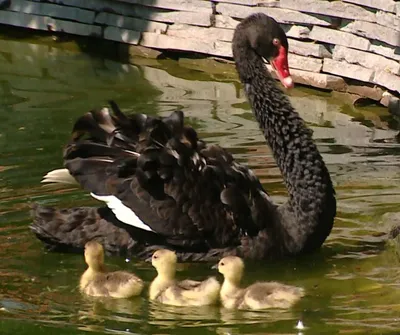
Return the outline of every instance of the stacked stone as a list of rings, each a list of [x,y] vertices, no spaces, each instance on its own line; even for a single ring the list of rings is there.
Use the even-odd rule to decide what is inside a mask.
[[[227,29],[233,29],[239,20],[254,12],[261,11],[275,18],[278,22],[282,23],[289,38],[289,43],[291,52],[289,61],[295,81],[317,87],[349,92],[373,99],[387,105],[390,99],[398,99],[400,91],[400,3],[389,0],[345,0],[341,1],[303,0],[256,1],[215,0],[217,4],[215,26]]]
[[[240,20],[252,13],[263,12],[274,18],[282,24],[289,38],[290,50],[289,60],[295,82],[326,89],[345,91],[374,99],[387,105],[389,100],[400,96],[400,3],[393,0],[351,0],[335,1],[313,0],[132,0],[41,0],[12,0],[10,5],[6,10],[0,11],[0,23],[42,30],[61,31],[72,34],[97,36],[109,40],[159,49],[187,51],[228,58],[232,57],[231,42],[234,29]]]

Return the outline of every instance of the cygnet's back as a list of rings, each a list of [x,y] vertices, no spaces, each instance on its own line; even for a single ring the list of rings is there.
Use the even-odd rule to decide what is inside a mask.
[[[297,287],[283,284],[276,282],[258,282],[245,288],[240,288],[240,282],[243,275],[244,268],[244,264],[241,258],[234,256],[229,256],[220,260],[218,264],[218,271],[224,275],[224,282],[221,289],[220,294],[222,304],[227,308],[250,309],[254,310],[272,308],[289,308],[301,298],[304,294],[304,289]]]
[[[242,304],[239,308],[245,308],[246,305],[251,309],[282,308],[289,308],[304,296],[304,289],[302,288],[283,284],[276,282],[258,282],[246,288]]]

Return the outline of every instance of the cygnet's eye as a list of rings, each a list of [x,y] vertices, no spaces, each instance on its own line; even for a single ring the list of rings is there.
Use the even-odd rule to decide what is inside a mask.
[[[221,261],[220,266],[224,266],[224,262],[222,262]]]
[[[278,46],[282,45],[281,44],[280,40],[278,38],[274,38],[273,41],[273,45]]]
[[[157,255],[153,255],[153,259],[157,259],[159,257]]]

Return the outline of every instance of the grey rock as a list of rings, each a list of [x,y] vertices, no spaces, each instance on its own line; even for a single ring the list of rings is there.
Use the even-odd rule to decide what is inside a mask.
[[[121,0],[117,1],[109,0],[45,0],[46,3],[60,4],[61,5],[71,7],[83,8],[98,12],[102,12],[104,11],[122,15],[136,17],[155,21],[189,23],[184,17],[180,17],[180,20],[171,21],[171,15],[175,12],[168,12],[164,10],[166,9],[182,11],[180,15],[184,16],[185,12],[191,20],[194,14],[198,14],[200,22],[204,23],[199,25],[209,26],[202,21],[204,20],[212,14],[212,5],[210,1],[184,0]],[[32,0],[36,2],[44,2],[44,0]],[[134,4],[142,4],[139,6]]]
[[[197,13],[193,12],[178,11],[166,12],[160,12],[156,11],[151,8],[144,8],[136,7],[134,16],[140,18],[149,20],[156,21],[171,23],[181,23],[202,26],[211,26],[211,14],[202,12]]]
[[[363,97],[366,97],[376,101],[380,101],[384,92],[384,90],[379,87],[375,86],[354,85],[348,85],[347,88],[347,92],[354,94],[357,94]]]
[[[399,62],[385,58],[385,57],[367,52],[357,50],[337,45],[333,51],[333,59],[339,61],[344,60],[352,64],[357,64],[367,68],[374,69],[379,69],[389,71],[394,74],[399,75],[400,73],[400,66]]]
[[[395,60],[400,61],[400,48],[395,48],[382,42],[376,41],[371,42],[370,51],[373,52]]]
[[[278,0],[260,0],[257,5],[260,7],[280,7],[280,1]]]
[[[210,53],[212,48],[209,43],[202,41],[188,39],[158,34],[154,33],[146,32],[142,34],[142,38],[140,42],[140,45],[148,47],[162,49],[181,50],[199,52],[206,53]]]
[[[243,5],[250,6],[254,6],[273,7],[279,7],[279,1],[275,0],[213,0],[213,2],[222,3],[227,3]]]
[[[140,41],[140,45],[152,48],[162,49],[177,50],[197,52],[212,55],[228,57],[232,57],[231,47],[231,43],[226,42],[218,41],[214,43],[209,43],[209,41],[202,41],[198,39],[180,38],[182,37],[168,36],[163,34],[159,34],[147,32],[144,32]]]
[[[92,25],[89,25],[81,23],[50,18],[51,17],[21,13],[23,12],[0,11],[0,23],[12,26],[16,26],[20,27],[33,29],[37,30],[52,31],[56,31],[83,36],[87,36],[91,35],[96,36],[102,36],[101,27]]]
[[[300,39],[305,39],[309,38],[310,28],[305,26],[294,25],[286,24],[281,24],[281,26],[285,32],[287,36]],[[215,27],[218,28],[230,29],[234,30],[240,22],[239,20],[236,20],[228,16],[222,15],[215,15]],[[172,26],[169,27],[172,28]]]
[[[343,78],[328,74],[318,73],[300,70],[298,69],[290,69],[290,71],[293,81],[300,84],[311,86],[324,89],[343,91],[346,89],[346,83]],[[266,66],[273,78],[277,79],[275,71],[270,64],[266,64]]]
[[[352,34],[347,32],[335,30],[318,26],[314,26],[311,31],[309,35],[310,38],[319,41],[325,42],[331,44],[336,44],[362,50],[369,50],[370,45],[370,41],[366,38],[355,36]]]
[[[288,37],[291,37],[301,39],[307,39],[309,38],[310,28],[306,27],[307,26],[290,25],[286,25],[282,24],[281,26],[285,32]]]
[[[135,61],[138,57],[153,60],[157,59],[162,53],[161,51],[154,49],[138,45],[130,45],[127,49],[124,44],[123,46],[122,44],[118,46],[121,50],[121,53],[125,56],[127,51],[129,55],[129,60]]]
[[[212,12],[212,7],[211,2],[206,1],[186,0],[151,0],[153,1],[145,0],[118,0],[122,2],[125,2],[131,5],[139,5],[158,8],[174,10],[194,12],[201,12],[211,14]]]
[[[227,57],[233,57],[232,50],[232,44],[231,42],[217,41],[216,41],[213,46],[214,48],[213,55]]]
[[[330,58],[332,57],[330,52],[329,52],[325,46],[311,42],[304,42],[293,39],[288,39],[290,52],[292,52],[299,55],[306,56],[312,56],[320,58]]]
[[[355,79],[366,82],[371,82],[374,77],[374,71],[357,65],[349,64],[346,62],[342,62],[326,58],[324,60],[323,67],[322,71],[334,74],[341,76],[350,78]]]
[[[253,7],[243,6],[232,4],[218,3],[216,7],[217,13],[224,15],[242,19],[253,13],[261,12],[266,14],[272,17],[277,21],[281,23],[296,23],[314,25],[330,26],[332,22],[331,18],[325,16],[311,15],[292,10],[279,8],[273,8]]]
[[[150,32],[165,32],[167,29],[167,24],[163,23],[140,19],[127,16],[117,15],[118,14],[108,13],[102,12],[97,15],[95,19],[95,23],[118,27],[141,32],[147,31]]]
[[[361,20],[373,22],[376,22],[375,15],[369,11],[361,7],[350,4],[347,4],[340,1],[336,1],[328,2],[330,1],[312,0],[280,0],[280,8],[287,8],[303,12],[320,14],[356,20]]]
[[[225,3],[236,4],[248,6],[257,6],[257,0],[213,0],[213,2],[218,3]]]
[[[345,2],[356,4],[360,5],[360,6],[383,10],[387,12],[391,12],[395,13],[396,2],[391,0],[342,0]]]
[[[295,82],[298,83],[324,89],[337,90],[341,91],[346,89],[346,82],[340,77],[328,74],[311,72],[295,69],[294,68],[291,72],[292,77]]]
[[[372,39],[378,40],[394,46],[400,46],[400,32],[393,29],[376,24],[368,22],[357,21],[353,21],[346,24],[340,30],[352,33]]]
[[[377,23],[384,26],[389,27],[398,31],[400,31],[400,17],[393,14],[382,11],[379,11],[376,13]]]
[[[293,68],[311,72],[320,72],[322,68],[322,59],[318,59],[314,58],[301,56],[291,53],[289,53],[288,58],[289,66],[291,70]]]
[[[373,82],[394,91],[400,92],[400,77],[382,70],[380,71],[376,71],[374,76],[373,78]]]
[[[119,14],[128,17],[134,17],[145,20],[155,21],[169,23],[182,23],[203,26],[211,26],[211,12],[208,10],[194,12],[188,11],[164,11],[166,10],[145,6],[134,6],[129,2],[102,0],[87,0],[83,1],[79,0],[45,0],[54,3],[60,2],[66,6],[71,6],[90,9],[94,11],[103,12],[106,8],[108,12],[111,11],[115,14]],[[198,1],[198,3],[205,3],[207,7],[210,3],[203,1]],[[162,6],[163,0],[158,0],[157,4]],[[185,6],[186,1],[181,0],[181,3]],[[146,0],[148,5],[151,2]],[[155,1],[151,3],[156,5]]]
[[[56,31],[83,36],[94,36],[101,37],[102,35],[101,27],[97,26],[84,24],[76,22],[66,21],[61,20],[57,19],[53,25],[49,24],[51,25],[51,29],[52,31]],[[47,29],[48,30],[49,29],[49,25],[48,24]]]
[[[200,40],[214,41],[218,40],[231,42],[233,37],[234,30],[227,29],[217,28],[212,27],[208,28],[193,26],[181,24],[173,24],[168,27],[167,35],[185,38],[199,39]]]
[[[8,8],[9,11],[18,12],[28,14],[34,14],[56,18],[58,18],[92,24],[94,20],[95,15],[94,11],[82,9],[74,7],[63,6],[55,4],[34,2],[23,0],[13,0]]]
[[[233,29],[237,28],[235,27],[241,22],[228,16],[224,15],[215,15],[215,27],[220,28]]]
[[[105,39],[130,44],[137,45],[139,42],[141,36],[140,32],[130,30],[126,29],[122,29],[117,27],[111,26],[109,26],[104,29],[104,35],[103,35]]]

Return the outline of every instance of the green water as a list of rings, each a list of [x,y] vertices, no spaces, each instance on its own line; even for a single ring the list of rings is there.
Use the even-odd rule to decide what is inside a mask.
[[[77,289],[78,279],[85,266],[81,255],[47,253],[29,230],[29,203],[35,202],[60,206],[97,205],[95,201],[82,191],[68,187],[40,185],[42,174],[62,166],[61,151],[68,138],[73,121],[81,114],[114,98],[125,111],[133,110],[153,114],[164,115],[177,108],[183,109],[190,122],[207,141],[220,144],[232,151],[237,159],[250,165],[277,202],[285,201],[286,194],[281,177],[245,102],[243,91],[230,73],[225,76],[201,72],[189,61],[138,61],[152,66],[122,64],[112,60],[90,57],[65,44],[36,44],[30,41],[0,40],[0,324],[0,334],[81,334],[88,332],[103,334],[310,334],[398,334],[400,330],[400,263],[395,248],[384,244],[389,227],[400,220],[399,210],[400,196],[400,147],[394,140],[396,131],[388,128],[389,115],[381,108],[355,109],[348,106],[341,97],[335,99],[328,94],[305,89],[296,89],[291,94],[292,102],[314,131],[314,135],[334,180],[338,197],[338,213],[334,229],[319,253],[302,258],[270,263],[248,264],[245,282],[249,283],[257,279],[276,280],[305,287],[308,295],[289,311],[233,312],[216,307],[198,308],[175,308],[149,303],[145,297],[128,300],[101,300],[82,297]],[[149,283],[156,273],[150,265],[130,259],[107,258],[109,268],[133,270]],[[185,264],[180,268],[179,277],[201,278],[212,273],[209,264]],[[302,320],[307,328],[301,332],[293,329],[298,320]]]

